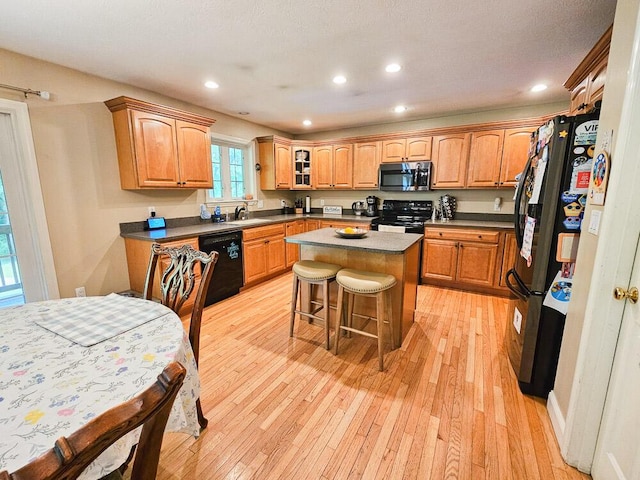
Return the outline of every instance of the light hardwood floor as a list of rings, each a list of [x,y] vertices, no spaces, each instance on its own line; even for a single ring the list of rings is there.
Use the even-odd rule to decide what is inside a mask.
[[[385,355],[386,372],[378,372],[375,340],[360,336],[342,339],[339,357],[323,348],[323,328],[297,321],[294,339],[287,336],[292,275],[287,274],[205,309],[201,340],[200,374],[202,385],[202,406],[210,424],[197,440],[182,434],[166,434],[160,461],[158,479],[474,479],[590,479],[563,462],[542,400],[521,395],[502,345],[507,301],[501,298],[424,286],[419,287],[416,321],[401,348]]]

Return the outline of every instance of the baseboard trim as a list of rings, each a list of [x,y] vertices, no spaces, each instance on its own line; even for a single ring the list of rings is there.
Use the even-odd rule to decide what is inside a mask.
[[[548,396],[547,403],[547,409],[556,438],[558,445],[562,447],[564,441],[565,425],[565,419],[559,406],[556,399],[554,391],[551,391]]]

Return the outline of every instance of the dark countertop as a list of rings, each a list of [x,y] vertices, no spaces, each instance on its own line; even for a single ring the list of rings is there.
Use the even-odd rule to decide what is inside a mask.
[[[121,237],[147,241],[153,241],[161,243],[187,238],[197,237],[203,235],[229,232],[241,230],[254,227],[287,222],[306,218],[322,220],[349,222],[355,225],[364,223],[369,224],[374,217],[359,216],[353,215],[332,215],[312,214],[284,214],[265,217],[257,217],[246,220],[241,220],[217,223],[209,222],[203,222],[199,224],[173,227],[163,229],[147,231],[121,232]]]
[[[313,213],[309,214],[283,214],[261,217],[255,217],[250,219],[217,223],[203,221],[197,224],[168,227],[170,228],[148,231],[135,231],[121,232],[121,237],[147,241],[153,241],[161,243],[188,238],[198,237],[203,235],[230,232],[254,227],[287,222],[300,219],[332,220],[351,223],[355,226],[362,223],[369,224],[374,217],[350,215],[327,215]],[[425,227],[460,227],[502,229],[514,229],[513,222],[488,221],[461,219],[444,222],[438,221],[433,222],[429,221],[425,223]]]
[[[291,236],[285,238],[286,243],[295,243],[295,244],[356,250],[388,254],[401,254],[414,244],[420,241],[424,236],[420,234],[400,233],[369,231],[363,238],[353,239],[344,238],[340,236],[331,228],[324,228]]]

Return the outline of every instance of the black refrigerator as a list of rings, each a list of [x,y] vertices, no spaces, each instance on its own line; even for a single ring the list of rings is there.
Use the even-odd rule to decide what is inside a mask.
[[[570,299],[576,252],[582,226],[583,212],[586,202],[598,124],[598,113],[572,117],[558,116],[541,126],[532,135],[527,164],[520,176],[515,196],[515,230],[517,246],[513,267],[507,272],[506,283],[516,298],[510,300],[506,328],[505,344],[521,390],[525,394],[546,398],[553,387],[557,366],[568,303]]]

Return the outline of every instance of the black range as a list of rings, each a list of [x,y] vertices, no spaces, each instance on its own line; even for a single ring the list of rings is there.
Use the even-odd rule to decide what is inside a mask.
[[[397,200],[384,200],[383,202],[381,215],[371,221],[371,230],[379,230],[379,226],[383,225],[387,226],[404,227],[406,233],[424,233],[424,226],[425,222],[431,219],[433,210],[433,202],[430,200],[417,200],[413,201]]]

